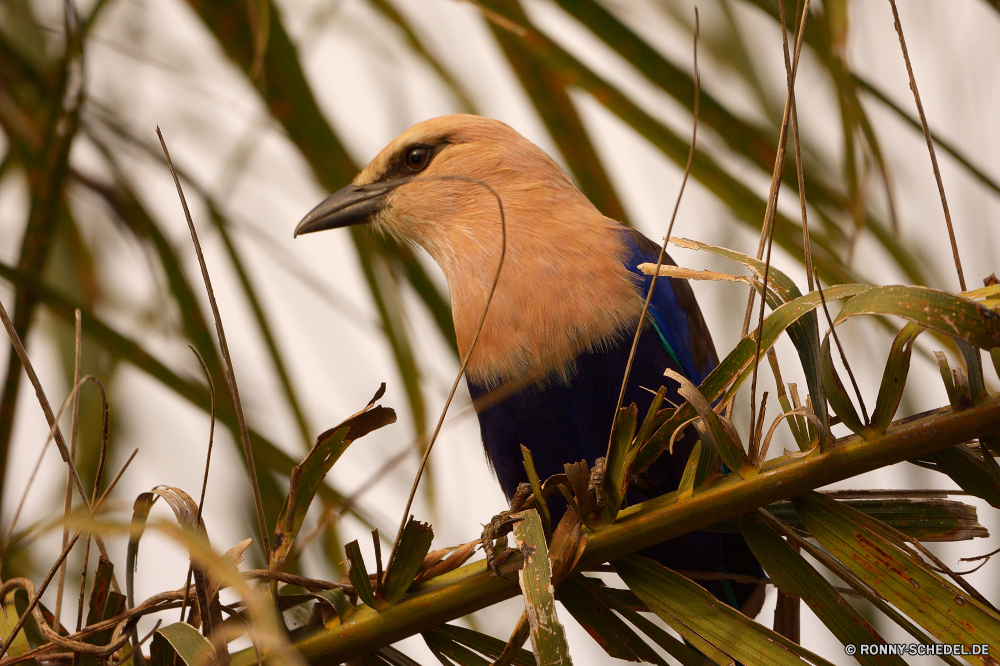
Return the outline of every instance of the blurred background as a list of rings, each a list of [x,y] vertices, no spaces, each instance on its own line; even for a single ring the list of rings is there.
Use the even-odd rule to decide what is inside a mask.
[[[256,533],[253,505],[205,292],[181,208],[154,133],[159,125],[179,171],[208,262],[253,438],[264,496],[272,520],[287,486],[288,469],[305,455],[317,434],[362,408],[383,380],[399,421],[355,443],[333,469],[305,528],[327,525],[292,567],[306,576],[331,579],[343,570],[343,544],[358,537],[368,558],[373,526],[390,538],[396,530],[427,430],[432,429],[458,368],[444,278],[426,254],[355,229],[292,239],[293,226],[324,196],[344,185],[391,139],[418,120],[464,111],[502,119],[554,156],[603,212],[661,240],[677,195],[690,140],[694,92],[692,52],[695,6],[700,12],[701,105],[698,153],[673,234],[755,254],[780,128],[786,85],[778,4],[769,0],[489,0],[479,3],[450,0],[95,0],[0,0],[0,294],[56,408],[73,385],[73,309],[83,310],[83,371],[103,381],[111,408],[106,481],[137,447],[140,452],[114,493],[114,519],[127,522],[134,496],[161,483],[200,494],[209,429],[207,382],[189,343],[203,354],[217,391],[219,418],[204,510],[209,536],[219,552]],[[812,2],[795,88],[814,258],[824,284],[850,281],[918,284],[959,291],[942,211],[888,2]],[[1000,244],[1000,5],[994,0],[900,0],[899,13],[937,152],[969,289],[996,269]],[[41,529],[62,514],[66,471],[53,445],[41,454],[48,428],[33,391],[4,343],[0,405],[0,516],[5,537],[1,576],[42,577],[60,550],[61,529]],[[464,385],[449,412],[412,512],[435,527],[435,548],[469,542],[506,503],[487,465]],[[872,405],[894,332],[874,321],[852,321],[839,329],[864,398]],[[799,205],[790,132],[772,262],[805,289]],[[742,285],[703,282],[693,285],[722,356],[739,340],[747,295]],[[183,586],[187,553],[156,533],[149,533],[140,554],[136,599]],[[948,404],[931,351],[945,343],[924,335],[898,417]],[[954,488],[949,478],[905,463],[838,484],[838,488]],[[97,390],[81,391],[78,464],[88,485],[96,472],[101,413]],[[853,663],[833,637],[803,609],[803,644],[834,663]],[[505,639],[522,609],[517,598],[468,618],[481,630]],[[604,652],[564,613],[574,658],[581,664],[606,662]],[[670,249],[680,266],[739,273],[738,267],[712,254]],[[947,564],[997,548],[995,538],[934,547]],[[63,608],[75,609],[83,552],[71,556]],[[778,348],[785,380],[804,384],[792,347],[784,340]],[[1000,571],[992,561],[969,580],[995,599]],[[434,661],[418,637],[401,649],[425,664]],[[992,534],[1000,530],[995,510],[973,499]],[[107,540],[121,575],[125,538]],[[746,433],[748,397],[741,394],[735,414]],[[793,441],[780,429],[771,455]],[[774,590],[759,620],[770,625]],[[775,389],[765,365],[759,391]],[[802,9],[787,0],[789,27]],[[256,545],[246,555],[251,566],[262,565]]]

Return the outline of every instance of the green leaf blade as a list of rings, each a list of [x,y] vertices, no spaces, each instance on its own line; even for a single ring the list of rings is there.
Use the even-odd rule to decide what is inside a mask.
[[[345,545],[345,552],[350,563],[349,578],[359,599],[371,608],[376,609],[376,600],[375,595],[368,572],[361,554],[357,539]]]
[[[871,315],[893,315],[898,316],[945,335],[968,342],[982,349],[989,349],[1000,346],[1000,314],[970,299],[931,288],[915,286],[892,285],[872,288],[848,301],[841,310],[834,323],[838,324],[850,317],[864,314]]]
[[[215,651],[210,642],[191,626],[181,621],[156,630],[156,634],[167,641],[186,666],[206,666],[214,661]]]
[[[615,562],[615,569],[632,591],[666,622],[672,626],[680,624],[709,644],[748,666],[800,666],[804,663],[830,666],[829,662],[758,624],[721,602],[695,583],[647,558],[639,556],[631,556]]]
[[[406,592],[418,572],[429,550],[433,537],[433,532],[428,524],[416,521],[411,517],[405,527],[393,557],[389,564],[385,574],[385,597],[391,604],[400,600]]]
[[[523,512],[523,519],[515,524],[514,533],[518,547],[524,555],[524,567],[519,572],[519,578],[530,627],[531,642],[538,666],[545,666],[571,663],[564,629],[559,621],[556,608],[545,536],[540,517],[533,508]]]
[[[806,602],[817,616],[843,645],[858,645],[885,642],[875,629],[834,589],[832,585],[800,555],[769,527],[758,513],[744,514],[740,521],[741,531],[747,543],[774,583],[784,592],[796,595]],[[884,665],[905,666],[905,662],[898,656],[875,656],[856,653],[855,658],[866,666]]]
[[[935,574],[874,521],[860,513],[815,493],[794,498],[795,508],[803,522],[821,545],[885,598],[943,643],[958,643],[969,646],[985,643],[1000,644],[1000,618],[966,593]]]

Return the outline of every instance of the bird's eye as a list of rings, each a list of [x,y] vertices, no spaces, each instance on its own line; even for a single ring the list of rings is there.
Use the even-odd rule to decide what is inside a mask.
[[[413,146],[407,152],[405,158],[406,167],[413,172],[418,172],[423,170],[428,165],[431,156],[431,152],[429,148],[425,146]]]

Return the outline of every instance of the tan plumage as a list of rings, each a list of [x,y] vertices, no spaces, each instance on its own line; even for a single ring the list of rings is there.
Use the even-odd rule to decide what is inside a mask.
[[[501,219],[496,199],[485,187],[465,181],[441,179],[451,175],[487,182],[502,199],[507,236],[505,265],[468,370],[470,379],[487,386],[528,377],[568,376],[574,356],[620,335],[637,321],[643,302],[622,262],[626,251],[616,222],[603,216],[548,155],[502,122],[470,115],[451,115],[422,122],[397,137],[358,175],[353,184],[361,188],[393,176],[407,148],[420,144],[437,147],[427,167],[407,182],[393,188],[373,222],[378,230],[424,247],[443,269],[449,285],[458,345],[464,355],[480,319],[496,270],[501,248]]]

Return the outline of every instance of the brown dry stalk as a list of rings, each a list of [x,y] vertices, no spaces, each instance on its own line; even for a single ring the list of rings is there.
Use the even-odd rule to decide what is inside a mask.
[[[789,63],[784,6],[783,0],[778,0],[781,29],[785,58],[787,84],[788,90],[779,141],[778,151],[772,176],[772,183],[756,259],[761,259],[766,243],[766,255],[757,330],[757,335],[750,396],[750,428],[751,438],[758,430],[756,423],[756,395],[765,304],[773,241],[774,221],[784,165],[787,140],[788,126],[794,106],[794,86],[809,5],[809,1],[805,2],[796,37],[795,59]],[[749,328],[749,322],[757,290],[751,288],[744,321],[743,336],[747,335]],[[800,183],[800,200],[805,194]],[[805,249],[808,256],[809,250],[807,242]],[[755,446],[756,442],[751,442],[751,449]]]
[[[852,371],[841,343],[825,299],[818,275],[816,275],[816,286],[820,296],[822,307],[828,323],[830,332],[834,340],[843,363],[851,381],[853,387],[862,412],[864,425],[867,426],[870,424],[868,413],[860,391],[859,386]]]
[[[693,41],[694,98],[692,135],[688,156],[682,181],[664,240],[661,246],[657,261],[651,274],[652,276],[643,307],[640,315],[627,362],[610,430],[606,458],[611,460],[611,448],[619,414],[621,410],[628,381],[641,335],[662,264],[666,255],[666,248],[669,243],[679,207],[692,166],[696,148],[700,109],[700,77],[697,56],[700,31],[700,17],[696,6],[695,11],[695,29]]]
[[[490,185],[481,180],[460,176],[451,175],[447,176],[439,176],[435,179],[458,181],[482,186],[494,196],[498,204],[502,238],[500,255],[493,281],[478,325],[449,393],[433,432],[424,451],[414,479],[388,561],[391,565],[410,514],[410,510],[423,472],[426,466],[431,451],[444,423],[445,417],[477,344],[505,262],[507,246],[507,231],[502,199]]]
[[[214,383],[208,368],[201,354],[193,345],[188,345],[198,360],[208,383],[210,396],[210,428],[207,449],[206,462],[201,493],[198,506],[196,525],[201,525],[213,446],[216,415],[216,397]],[[184,597],[181,607],[181,621],[184,621],[184,616],[189,598],[190,585],[193,572],[193,563],[189,563],[184,589]]]
[[[895,29],[898,35],[902,53],[908,74],[910,87],[913,93],[922,129],[929,153],[936,182],[938,188],[957,272],[961,291],[967,291],[967,288],[955,234],[933,142],[929,129],[905,42],[904,35],[901,25],[895,0],[889,0],[893,12]]]
[[[270,543],[253,455],[244,413],[232,362],[221,318],[205,260],[191,215],[176,171],[171,160],[166,144],[158,126],[156,131],[170,172],[173,178],[189,229],[201,270],[216,327],[220,348],[225,364],[225,374],[232,397],[237,418],[239,434],[248,470],[255,503],[258,525],[265,562],[270,562],[271,556]]]

